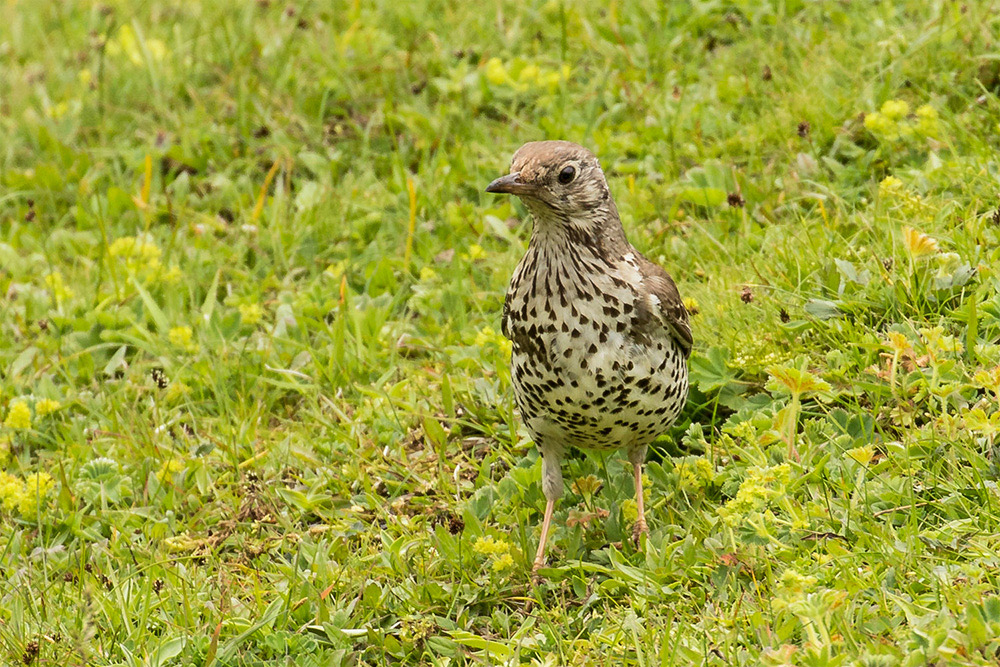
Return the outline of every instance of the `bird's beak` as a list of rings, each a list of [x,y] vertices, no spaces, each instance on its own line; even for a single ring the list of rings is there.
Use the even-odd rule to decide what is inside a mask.
[[[514,172],[496,179],[487,186],[485,191],[489,193],[503,193],[516,195],[529,194],[535,191],[534,186],[524,183],[520,180],[520,172]]]

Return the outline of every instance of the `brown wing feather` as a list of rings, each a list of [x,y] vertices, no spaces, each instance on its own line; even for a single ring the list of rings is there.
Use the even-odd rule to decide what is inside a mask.
[[[686,358],[690,355],[693,343],[693,339],[689,321],[689,316],[674,282],[670,276],[662,267],[642,257],[640,261],[640,270],[643,276],[644,287],[655,296],[659,306],[655,313],[651,304],[641,302],[636,323],[638,328],[648,335],[651,329],[658,326],[663,328],[678,345]]]

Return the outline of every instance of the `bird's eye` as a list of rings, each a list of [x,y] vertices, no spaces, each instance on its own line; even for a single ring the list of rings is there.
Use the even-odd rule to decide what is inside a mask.
[[[576,169],[572,166],[565,166],[561,171],[558,176],[558,181],[562,184],[567,184],[571,182],[574,178],[576,174]]]

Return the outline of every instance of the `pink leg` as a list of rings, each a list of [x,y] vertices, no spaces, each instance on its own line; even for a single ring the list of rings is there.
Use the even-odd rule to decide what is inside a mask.
[[[534,575],[544,563],[544,553],[555,503],[555,499],[549,499],[547,501],[542,528],[542,531],[532,570]]]
[[[644,514],[644,501],[642,485],[642,463],[633,461],[634,475],[634,479],[638,517],[633,530],[633,538],[637,545],[639,544],[641,535],[648,532],[648,528]]]

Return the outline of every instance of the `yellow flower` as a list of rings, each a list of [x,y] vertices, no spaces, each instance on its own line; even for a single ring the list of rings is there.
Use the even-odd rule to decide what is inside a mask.
[[[760,510],[770,501],[777,499],[785,494],[785,489],[791,478],[791,467],[787,462],[779,465],[767,468],[751,468],[747,477],[741,484],[735,497],[725,503],[717,512],[727,525],[734,526],[740,524],[747,516]]]
[[[710,483],[713,477],[713,470],[710,462],[706,459],[702,457],[693,458],[682,461],[677,465],[676,470],[678,477],[678,484],[681,489],[698,489]]]
[[[163,282],[169,285],[175,285],[181,282],[184,276],[183,272],[178,265],[174,264],[162,275]]]
[[[510,550],[510,544],[504,540],[497,540],[488,536],[478,537],[473,546],[473,550],[477,553],[485,555],[499,555],[508,553]]]
[[[683,300],[683,305],[690,315],[697,315],[700,311],[700,306],[696,299],[692,297],[684,297]]]
[[[489,59],[485,65],[485,75],[488,81],[495,85],[502,85],[506,83],[509,77],[505,66],[499,58],[495,57]]]
[[[12,401],[9,407],[9,411],[3,426],[14,429],[29,429],[32,427],[30,410],[27,404],[22,400]]]
[[[880,110],[883,115],[888,118],[894,120],[898,120],[906,117],[909,113],[909,105],[905,101],[899,100],[887,100],[882,106]]]
[[[779,585],[783,593],[788,594],[801,594],[811,591],[817,583],[817,578],[809,575],[803,575],[790,568],[784,571],[781,576]]]
[[[938,251],[938,244],[936,240],[929,236],[908,226],[904,226],[902,230],[904,239],[904,245],[912,258],[917,258],[932,254]]]
[[[913,346],[904,334],[894,331],[890,331],[885,344],[896,353],[901,353],[911,348]]]
[[[878,190],[879,196],[883,198],[901,194],[905,192],[905,187],[902,181],[894,176],[891,175],[884,178],[879,184]]]
[[[878,112],[872,112],[865,115],[864,124],[865,128],[878,137],[892,140],[898,138],[899,134],[897,125],[895,121]]]
[[[188,394],[191,390],[189,386],[182,382],[175,381],[171,383],[167,389],[166,395],[166,399],[168,402],[172,402]]]
[[[594,475],[587,475],[589,476],[576,478],[571,484],[571,490],[574,494],[589,497],[593,496],[601,488],[602,484],[599,478]]]
[[[6,511],[11,511],[19,506],[23,492],[23,484],[18,478],[3,471],[0,471],[0,503]]]
[[[250,326],[255,325],[260,322],[264,314],[263,308],[257,303],[239,305],[238,308],[242,322]]]
[[[469,251],[467,255],[468,258],[474,261],[483,258],[486,254],[484,249],[480,245],[476,244],[471,244],[468,249]]]
[[[156,475],[157,479],[162,483],[173,476],[176,473],[180,472],[185,469],[183,462],[177,459],[166,459],[161,465]]]
[[[428,266],[425,266],[421,268],[419,276],[420,280],[424,282],[428,282],[433,280],[437,277],[437,273],[434,269]]]
[[[19,499],[18,508],[22,516],[29,517],[37,514],[40,502],[44,500],[48,492],[54,485],[54,480],[48,473],[40,472],[31,475],[26,479],[22,493]]]
[[[324,274],[335,280],[340,280],[341,276],[344,274],[347,267],[347,263],[344,259],[334,264],[330,264],[324,271]]]
[[[518,81],[525,83],[533,83],[538,81],[538,78],[541,71],[537,65],[529,64],[522,68],[518,76]]]
[[[786,366],[779,366],[775,365],[767,369],[773,380],[766,386],[770,390],[778,388],[783,388],[793,395],[799,395],[809,392],[830,390],[830,384],[808,371]]]
[[[78,71],[78,78],[83,85],[88,86],[92,81],[92,74],[91,69],[85,68]]]
[[[870,444],[863,446],[853,448],[845,452],[848,457],[863,465],[867,465],[870,462],[874,455],[874,446]]]
[[[62,302],[72,298],[75,292],[65,284],[62,274],[58,272],[53,272],[46,275],[43,280],[57,301]]]
[[[35,410],[38,417],[43,417],[58,410],[62,407],[60,402],[52,399],[44,398],[37,401],[35,405]]]
[[[172,345],[183,349],[187,351],[192,351],[197,348],[192,339],[193,335],[193,331],[191,327],[187,326],[178,326],[169,330],[168,335],[168,339]]]
[[[496,332],[492,327],[486,326],[478,332],[474,342],[474,346],[481,347],[491,343],[496,341]]]
[[[153,38],[146,38],[142,44],[129,24],[124,24],[106,45],[106,52],[113,56],[124,55],[135,65],[142,65],[144,60],[143,45],[150,58],[155,61],[161,60],[169,53],[166,45],[160,40]]]
[[[638,509],[636,501],[634,498],[630,498],[623,501],[621,505],[622,518],[627,523],[634,523],[638,518]]]
[[[938,120],[938,112],[931,106],[926,104],[919,107],[916,111],[917,120],[915,129],[918,134],[925,137],[935,138],[938,134],[939,129]]]
[[[108,253],[111,259],[116,260],[125,267],[126,272],[130,275],[149,277],[155,275],[161,267],[161,249],[147,236],[141,237],[123,237],[115,240],[108,248]]]
[[[504,571],[513,567],[514,563],[513,557],[508,553],[504,553],[494,559],[491,567],[493,571],[498,573]]]

